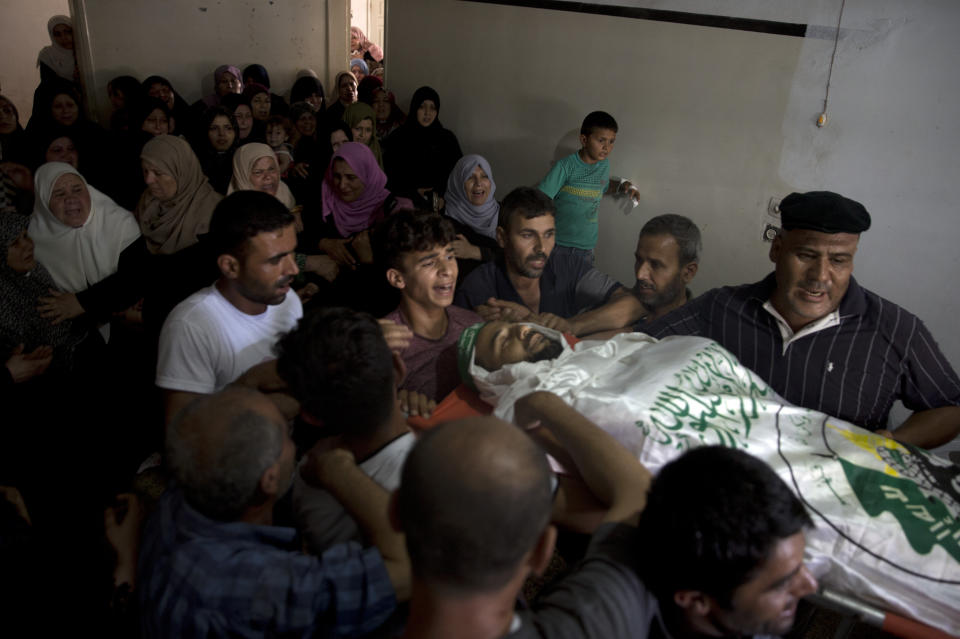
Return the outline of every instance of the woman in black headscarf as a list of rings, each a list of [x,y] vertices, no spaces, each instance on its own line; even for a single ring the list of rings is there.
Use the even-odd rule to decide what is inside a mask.
[[[286,116],[289,110],[289,106],[282,97],[272,92],[270,80],[267,70],[262,65],[256,64],[251,64],[243,69],[243,82],[245,86],[252,84],[258,84],[267,88],[271,103],[270,111],[271,115],[281,115]]]
[[[290,105],[300,102],[305,102],[310,106],[317,118],[318,123],[322,123],[325,117],[326,101],[323,85],[315,75],[311,75],[311,71],[305,70],[297,79],[291,89],[290,96]]]
[[[175,125],[169,133],[179,135],[188,135],[193,125],[190,107],[186,102],[174,89],[169,80],[159,75],[152,75],[142,82],[142,93],[148,97],[157,98],[164,101],[174,120]]]
[[[448,176],[462,154],[457,138],[453,132],[443,127],[438,118],[440,101],[437,91],[425,85],[416,90],[411,101],[410,109],[406,122],[387,139],[384,150],[385,169],[389,179],[388,188],[392,193],[411,198],[418,207],[430,210],[439,210],[439,198],[445,191]]]
[[[233,156],[239,144],[237,121],[228,110],[221,106],[211,108],[204,112],[191,144],[203,171],[211,185],[219,193],[225,195],[233,172]]]

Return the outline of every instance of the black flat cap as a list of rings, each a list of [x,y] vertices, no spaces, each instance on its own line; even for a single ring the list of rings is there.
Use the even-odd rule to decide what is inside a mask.
[[[798,229],[807,229],[827,233],[853,233],[858,234],[869,229],[871,222],[870,215],[862,204],[829,191],[813,191],[805,193],[792,193],[783,199],[779,206],[781,214],[782,226],[785,230]]]

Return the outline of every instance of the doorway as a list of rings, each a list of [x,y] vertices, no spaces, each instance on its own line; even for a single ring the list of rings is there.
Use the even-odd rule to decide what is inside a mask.
[[[366,37],[368,43],[356,43],[351,39],[351,59],[357,53],[358,47],[367,54],[365,58],[371,73],[382,77],[384,71],[382,67],[386,57],[384,44],[385,24],[385,0],[350,0],[350,27],[357,27]]]

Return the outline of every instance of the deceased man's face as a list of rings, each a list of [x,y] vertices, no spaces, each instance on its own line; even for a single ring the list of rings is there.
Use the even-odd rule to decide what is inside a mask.
[[[488,371],[496,371],[504,365],[522,361],[535,362],[555,358],[563,352],[563,344],[539,331],[535,326],[499,321],[492,321],[485,325],[478,333],[476,344],[476,363]]]

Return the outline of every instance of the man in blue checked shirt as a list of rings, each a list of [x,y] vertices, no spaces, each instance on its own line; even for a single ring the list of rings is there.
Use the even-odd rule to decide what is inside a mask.
[[[162,497],[157,510],[145,528],[139,563],[142,628],[144,637],[178,637],[349,636],[369,633],[388,618],[398,599],[409,596],[409,568],[401,536],[391,529],[387,517],[388,494],[358,469],[350,452],[311,450],[301,472],[304,478],[329,490],[346,505],[377,548],[363,550],[357,544],[340,544],[318,557],[304,554],[295,530],[272,525],[273,506],[289,487],[295,471],[294,449],[285,420],[270,399],[256,391],[232,387],[189,405],[167,429],[167,461],[176,483]]]

